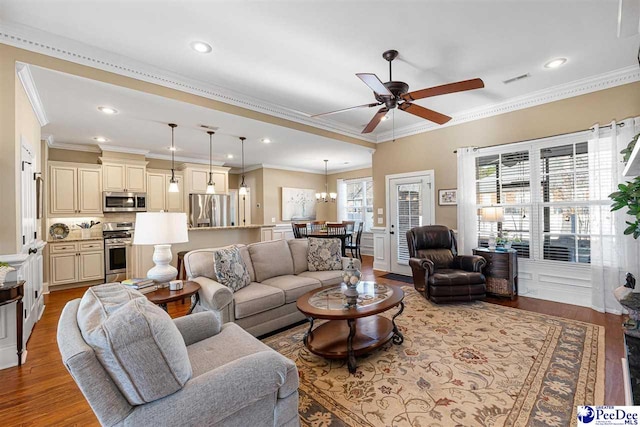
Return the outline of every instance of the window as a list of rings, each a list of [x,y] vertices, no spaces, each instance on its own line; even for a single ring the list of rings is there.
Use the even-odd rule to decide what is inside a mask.
[[[372,178],[366,178],[357,180],[343,181],[343,185],[339,187],[339,191],[344,191],[346,197],[344,200],[344,206],[340,215],[340,220],[349,220],[359,222],[363,222],[363,231],[369,232],[373,224],[373,183]]]
[[[525,144],[513,144],[519,148],[504,147],[481,150],[476,160],[476,200],[478,211],[478,238],[480,246],[488,246],[489,234],[506,234],[515,240],[512,247],[517,250],[519,257],[541,260],[590,264],[591,209],[609,204],[609,200],[591,200],[589,188],[590,174],[598,171],[590,170],[587,136],[583,133],[547,139]],[[499,223],[483,221],[480,215],[481,209],[490,206],[503,206],[504,220]]]

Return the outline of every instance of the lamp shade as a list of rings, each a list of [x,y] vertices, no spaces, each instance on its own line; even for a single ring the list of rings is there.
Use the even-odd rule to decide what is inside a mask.
[[[504,221],[504,212],[503,207],[485,207],[481,209],[481,217],[482,221],[489,222],[500,222]]]
[[[135,231],[133,245],[161,245],[188,242],[187,218],[185,213],[161,212],[136,213]]]

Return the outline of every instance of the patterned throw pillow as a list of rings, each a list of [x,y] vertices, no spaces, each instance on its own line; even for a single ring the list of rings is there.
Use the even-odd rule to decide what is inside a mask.
[[[235,247],[218,249],[214,253],[214,265],[217,281],[234,292],[246,286],[250,283],[250,276],[243,259],[240,254],[239,248]]]
[[[318,238],[309,237],[308,242],[309,240],[308,259],[308,267],[309,271],[318,271],[341,270],[343,269],[341,251],[341,243],[340,239]]]

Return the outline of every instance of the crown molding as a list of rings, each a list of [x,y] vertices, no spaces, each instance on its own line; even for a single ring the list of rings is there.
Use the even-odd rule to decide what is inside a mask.
[[[142,155],[146,156],[149,152],[148,150],[138,149],[127,147],[107,145],[101,144],[97,144],[102,152],[112,152],[130,154]]]
[[[578,80],[507,100],[503,102],[484,106],[455,114],[454,118],[444,125],[439,125],[429,122],[422,123],[395,130],[395,139],[435,130],[514,111],[532,107],[569,98],[635,82],[640,81],[640,69],[636,66],[630,66],[624,68]],[[394,136],[391,131],[378,134],[378,142],[390,141]]]
[[[0,42],[12,46],[129,77],[229,104],[273,116],[369,142],[376,142],[375,135],[361,135],[360,129],[331,121],[314,119],[306,113],[271,103],[222,87],[190,78],[111,52],[74,40],[30,27],[0,19]]]
[[[52,135],[50,135],[46,138],[47,142],[47,145],[51,148],[66,150],[86,152],[97,153],[101,153],[102,151],[100,148],[94,145],[77,144],[58,142],[55,141]]]
[[[29,100],[33,110],[41,127],[43,127],[49,123],[47,116],[36,86],[31,74],[29,66],[27,64],[17,63],[16,68],[17,74]]]
[[[209,165],[209,159],[187,157],[183,156],[176,156],[173,158],[177,161],[185,163],[194,163],[198,164]],[[157,159],[162,160],[166,160],[171,161],[171,154],[166,154],[148,153],[145,158]],[[212,166],[224,166],[225,162],[217,161],[212,161]]]

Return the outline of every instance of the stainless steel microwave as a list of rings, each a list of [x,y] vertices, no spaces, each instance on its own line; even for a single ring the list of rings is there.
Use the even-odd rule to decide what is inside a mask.
[[[147,212],[146,199],[146,193],[113,192],[103,192],[103,212]]]

